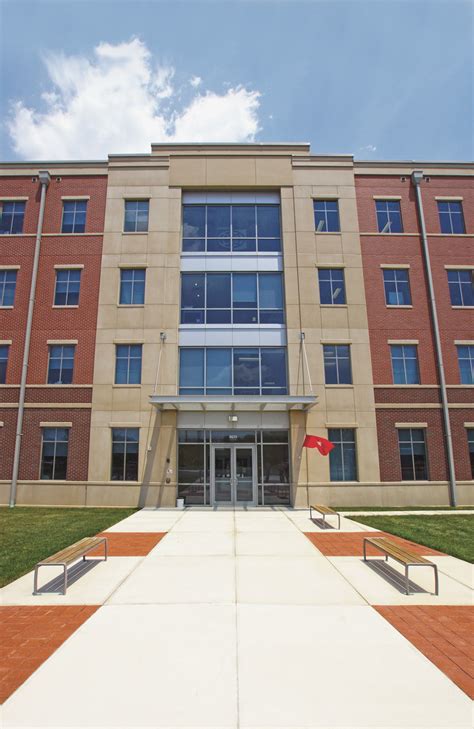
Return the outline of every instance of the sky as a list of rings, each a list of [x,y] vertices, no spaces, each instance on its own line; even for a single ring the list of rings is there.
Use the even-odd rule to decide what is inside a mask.
[[[108,153],[149,153],[151,142],[310,142],[313,154],[353,154],[356,159],[473,160],[474,1],[468,0],[175,0],[0,0],[0,160],[106,159]]]

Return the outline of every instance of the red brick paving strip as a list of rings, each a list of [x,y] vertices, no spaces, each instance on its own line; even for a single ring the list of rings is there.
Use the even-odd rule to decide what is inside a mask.
[[[0,606],[0,703],[2,703],[97,610],[99,606],[87,606]]]
[[[387,537],[396,543],[417,554],[424,555],[438,555],[443,553],[438,551],[396,536],[380,531],[367,532],[313,533],[304,533],[307,537],[322,554],[328,556],[363,556],[363,541],[365,537]],[[367,544],[367,554],[371,556],[382,556],[382,553],[375,548]]]
[[[108,540],[108,552],[109,556],[117,557],[136,556],[146,556],[161,540],[166,534],[166,532],[162,533],[142,532],[135,533],[131,532],[102,532],[96,536],[105,536]],[[90,552],[88,556],[99,556],[103,555],[103,547],[100,547],[95,550]]]
[[[444,606],[430,605],[428,606],[374,606],[375,609],[458,686],[463,691],[474,700],[474,608],[470,606]]]

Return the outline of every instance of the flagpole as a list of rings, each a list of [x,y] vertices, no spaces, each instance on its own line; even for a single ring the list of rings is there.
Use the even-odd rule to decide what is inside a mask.
[[[312,395],[314,395],[311,378],[308,360],[305,344],[305,334],[302,330],[300,333],[300,338],[302,346],[303,356],[306,367],[307,374],[308,378],[310,393]]]

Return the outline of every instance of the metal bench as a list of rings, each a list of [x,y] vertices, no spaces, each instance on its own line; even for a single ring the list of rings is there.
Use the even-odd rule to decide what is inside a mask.
[[[363,549],[364,557],[364,561],[367,561],[366,544],[370,544],[378,549],[385,554],[385,561],[388,561],[389,556],[405,566],[405,592],[409,596],[409,580],[408,573],[409,567],[416,566],[428,566],[434,568],[435,584],[435,595],[439,595],[438,569],[436,564],[421,556],[409,551],[402,546],[385,537],[373,537],[371,538],[364,538]]]
[[[312,521],[312,510],[316,511],[323,516],[323,521],[325,524],[325,517],[328,515],[333,515],[338,517],[338,529],[340,529],[340,514],[329,507],[324,505],[310,505],[310,518]]]
[[[87,537],[80,540],[74,544],[39,562],[35,565],[34,582],[34,595],[42,594],[38,589],[38,571],[41,566],[63,566],[63,595],[66,595],[67,585],[67,567],[81,557],[85,560],[86,554],[101,545],[104,544],[104,561],[107,561],[108,552],[107,537]]]

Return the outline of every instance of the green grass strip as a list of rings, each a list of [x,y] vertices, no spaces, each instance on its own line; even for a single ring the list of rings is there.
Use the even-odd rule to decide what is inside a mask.
[[[398,516],[372,515],[370,516],[356,516],[352,519],[381,531],[385,531],[410,540],[469,562],[474,562],[474,515],[408,515]]]
[[[72,508],[18,507],[11,509],[7,507],[0,507],[0,587],[29,572],[37,562],[68,546],[84,537],[92,536],[134,513],[137,509],[111,508]]]

